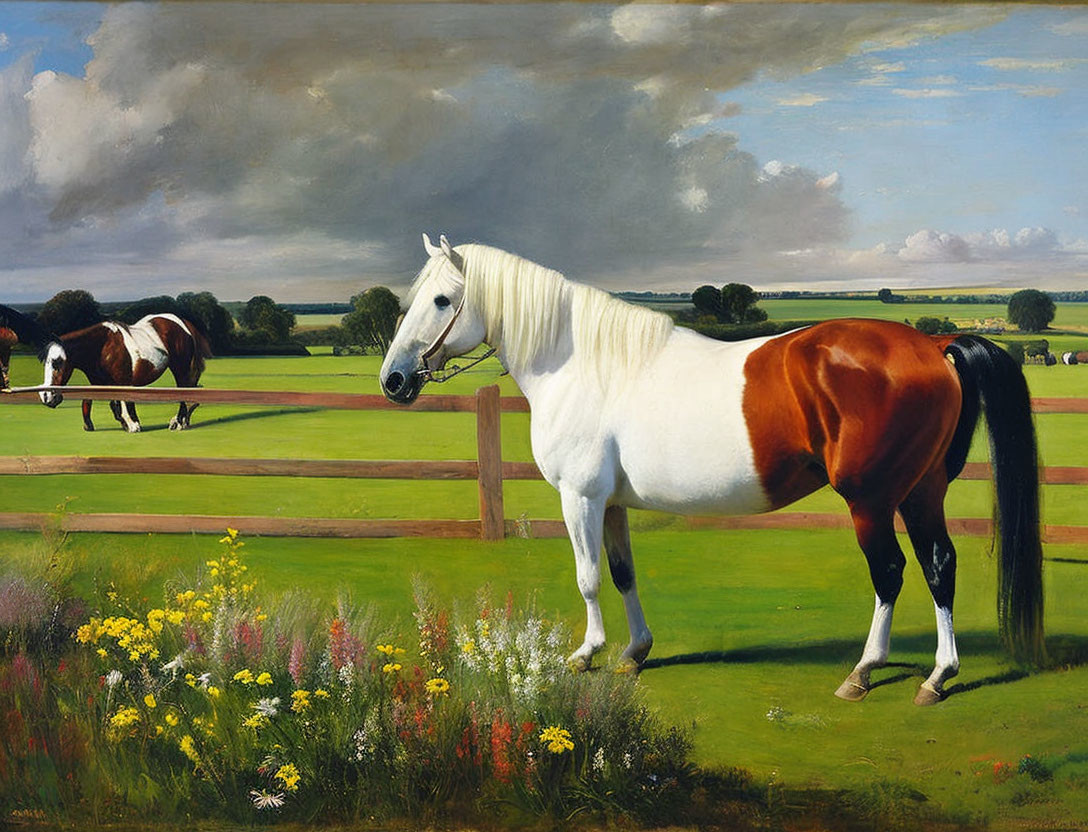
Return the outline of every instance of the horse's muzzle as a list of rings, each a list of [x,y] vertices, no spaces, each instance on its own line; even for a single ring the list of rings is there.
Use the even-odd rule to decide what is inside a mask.
[[[383,392],[388,399],[398,404],[409,405],[413,403],[419,395],[425,380],[423,373],[417,371],[406,377],[401,373],[393,371],[382,382]]]

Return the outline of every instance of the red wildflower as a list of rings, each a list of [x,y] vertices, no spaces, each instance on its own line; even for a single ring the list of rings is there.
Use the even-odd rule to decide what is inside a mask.
[[[490,738],[491,752],[491,762],[496,778],[505,783],[509,783],[515,770],[509,758],[508,748],[513,738],[513,726],[503,718],[502,710],[498,710],[495,714],[492,721]]]

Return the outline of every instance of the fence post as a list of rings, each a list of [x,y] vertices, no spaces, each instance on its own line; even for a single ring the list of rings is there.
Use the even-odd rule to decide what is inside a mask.
[[[505,527],[503,498],[500,389],[496,384],[477,389],[476,393],[478,478],[481,532],[482,540],[503,540],[505,535]]]

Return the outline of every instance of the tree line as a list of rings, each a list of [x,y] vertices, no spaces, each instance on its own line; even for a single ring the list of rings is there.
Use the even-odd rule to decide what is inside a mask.
[[[238,309],[236,317],[212,292],[185,292],[176,296],[156,295],[125,303],[100,303],[88,290],[67,289],[57,293],[32,315],[48,331],[60,334],[72,332],[109,319],[131,325],[148,314],[172,314],[190,321],[198,327],[208,339],[215,354],[307,354],[305,347],[314,344],[353,345],[385,351],[392,339],[400,311],[399,298],[386,287],[376,286],[354,295],[340,324],[305,333],[294,334],[297,321],[294,310],[264,295],[254,296],[243,305],[230,304]],[[303,304],[307,308],[333,308],[333,314],[344,309],[344,304]]]

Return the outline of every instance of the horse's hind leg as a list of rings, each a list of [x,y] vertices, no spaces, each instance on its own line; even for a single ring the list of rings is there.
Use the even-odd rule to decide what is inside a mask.
[[[587,670],[591,664],[593,655],[605,645],[605,633],[598,598],[600,583],[600,555],[603,531],[604,500],[593,499],[575,491],[561,490],[561,500],[564,519],[574,551],[578,586],[586,604],[587,622],[585,637],[583,643],[567,660],[575,670]]]
[[[630,642],[620,656],[620,670],[636,668],[644,661],[653,644],[652,635],[646,624],[637,591],[627,517],[627,509],[622,506],[610,506],[605,510],[603,527],[605,551],[607,555],[612,578],[623,599],[630,633]]]
[[[187,407],[185,402],[180,402],[177,415],[171,418],[169,425],[169,430],[183,430],[187,428],[189,424],[189,415],[191,412]]]
[[[947,487],[947,479],[943,466],[929,473],[900,506],[900,510],[918,560],[930,589],[934,601],[937,625],[937,645],[934,670],[922,684],[914,700],[917,705],[935,705],[943,696],[943,683],[958,673],[959,661],[955,643],[952,612],[955,589],[956,553],[946,527],[943,502]]]
[[[94,431],[94,426],[91,417],[92,400],[82,400],[82,415],[85,431]],[[113,404],[111,401],[111,408]]]
[[[870,670],[886,664],[889,653],[890,634],[894,605],[902,586],[905,558],[895,535],[892,509],[876,508],[853,504],[851,511],[858,541],[866,557],[876,594],[876,602],[870,630],[861,659],[836,692],[837,697],[852,701],[861,701],[870,690]]]
[[[140,432],[141,428],[136,411],[134,403],[130,402],[119,402],[119,409],[122,423],[127,431],[131,433]]]

